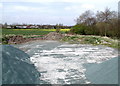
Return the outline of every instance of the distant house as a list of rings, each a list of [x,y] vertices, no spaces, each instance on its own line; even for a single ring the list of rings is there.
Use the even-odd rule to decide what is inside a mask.
[[[7,25],[7,29],[11,29],[12,28],[11,25]]]
[[[30,25],[28,25],[27,28],[30,28]]]
[[[33,29],[31,28],[36,29],[54,29],[61,28],[62,29],[71,28],[73,26],[63,26],[49,25],[7,25],[6,28],[9,29]]]
[[[18,29],[22,29],[23,28],[24,29],[28,27],[25,25],[16,25],[15,28]]]
[[[37,26],[33,25],[31,26],[29,27],[31,28],[39,28]]]
[[[26,29],[28,27],[24,25],[24,26],[21,27],[24,29]]]
[[[16,28],[19,28],[17,29],[22,28],[22,26],[18,26],[17,24]]]

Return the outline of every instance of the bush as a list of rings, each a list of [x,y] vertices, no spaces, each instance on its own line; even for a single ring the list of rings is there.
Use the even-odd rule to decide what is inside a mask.
[[[101,39],[96,37],[86,37],[84,40],[84,42],[90,44],[94,44],[101,43]]]
[[[10,37],[3,37],[2,40],[2,44],[8,44],[9,38]]]
[[[70,31],[70,32],[77,34],[84,35],[86,35],[86,31],[88,27],[89,28],[90,27],[80,24],[75,25]]]
[[[98,35],[99,33],[99,32],[94,25],[88,26],[81,24],[77,24],[79,25],[75,25],[70,31],[72,33],[83,35]]]

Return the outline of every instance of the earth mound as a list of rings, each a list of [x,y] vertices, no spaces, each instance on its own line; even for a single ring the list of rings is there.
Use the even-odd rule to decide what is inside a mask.
[[[9,36],[8,39],[8,44],[18,44],[27,42],[35,40],[42,40],[42,37],[34,38],[35,37],[29,38],[25,38],[22,36],[17,35],[15,36]]]
[[[46,40],[58,40],[62,38],[63,36],[64,38],[64,35],[60,33],[54,32],[50,32],[50,33],[46,35],[43,39]]]

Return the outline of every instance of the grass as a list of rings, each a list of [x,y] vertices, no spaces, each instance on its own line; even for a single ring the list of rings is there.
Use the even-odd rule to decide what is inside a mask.
[[[49,32],[53,32],[57,30],[55,29],[3,29],[2,32],[3,35],[45,35],[49,33]],[[61,29],[62,34],[63,33],[70,30],[71,29]]]
[[[67,36],[60,40],[63,41],[68,42],[74,44],[78,43],[77,44],[79,43],[82,44],[87,44],[100,45],[105,45],[111,47],[120,49],[120,45],[118,45],[118,40],[115,40],[107,37],[95,36],[79,35],[75,35],[77,36]]]
[[[49,33],[49,32],[53,32],[51,31],[45,31],[37,29],[3,29],[2,32],[3,35],[45,35]]]

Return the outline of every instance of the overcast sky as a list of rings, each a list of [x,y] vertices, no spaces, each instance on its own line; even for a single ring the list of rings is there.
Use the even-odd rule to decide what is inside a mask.
[[[90,10],[94,12],[98,11],[102,11],[107,7],[114,11],[117,11],[118,9],[118,1],[120,0],[1,0],[0,3],[0,24],[1,22],[3,23],[7,22],[8,24],[19,23],[24,23],[41,24],[54,24],[61,23],[65,25],[74,25],[75,23],[75,21],[74,20],[82,13],[87,10]]]

